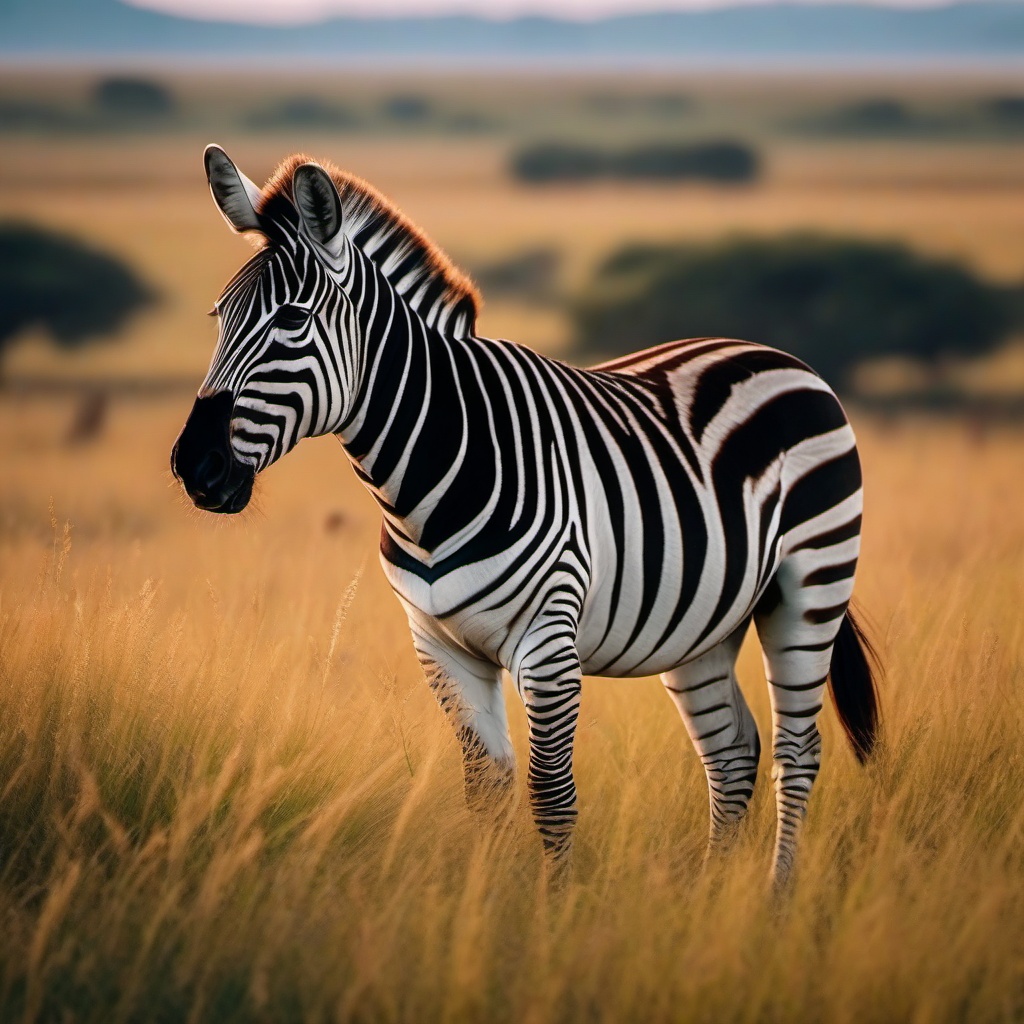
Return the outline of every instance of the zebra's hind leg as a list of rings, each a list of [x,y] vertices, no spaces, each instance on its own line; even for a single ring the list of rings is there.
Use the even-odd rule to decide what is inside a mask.
[[[852,563],[822,569],[816,552],[806,549],[795,552],[786,558],[756,608],[754,618],[763,653],[773,717],[773,776],[776,791],[777,823],[772,875],[776,888],[784,887],[793,872],[800,831],[811,792],[820,767],[821,739],[816,721],[822,706],[835,640],[852,593]]]
[[[449,649],[431,639],[414,633],[414,644],[428,684],[453,727],[462,749],[466,803],[473,812],[494,815],[499,813],[512,793],[515,759],[510,736],[499,667],[471,657],[463,652]]]
[[[709,856],[729,845],[746,813],[756,780],[760,750],[760,742],[756,724],[737,682],[735,663],[748,623],[720,644],[700,657],[662,675],[662,682],[676,704],[706,772],[710,806]]]

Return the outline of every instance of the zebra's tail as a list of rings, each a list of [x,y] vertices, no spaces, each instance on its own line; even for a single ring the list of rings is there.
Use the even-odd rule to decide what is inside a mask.
[[[829,688],[838,716],[859,761],[864,764],[871,754],[877,739],[880,715],[875,677],[879,662],[877,654],[851,610],[847,609],[834,644],[829,675]]]

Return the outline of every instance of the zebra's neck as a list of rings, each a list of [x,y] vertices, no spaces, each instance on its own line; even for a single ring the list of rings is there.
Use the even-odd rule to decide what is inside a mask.
[[[398,542],[427,553],[450,548],[473,535],[476,526],[475,501],[469,489],[470,464],[477,461],[482,448],[494,449],[494,441],[486,435],[486,418],[473,414],[483,398],[466,349],[479,341],[475,338],[453,337],[428,324],[380,277],[366,292],[357,312],[362,337],[359,381],[354,390],[352,410],[336,432],[362,481],[381,506],[390,535]]]

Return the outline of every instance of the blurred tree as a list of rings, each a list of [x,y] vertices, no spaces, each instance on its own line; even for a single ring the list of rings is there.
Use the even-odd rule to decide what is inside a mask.
[[[985,110],[998,121],[1013,126],[1024,126],[1024,95],[1006,95],[993,97],[984,104]]]
[[[477,134],[495,131],[501,127],[501,121],[496,118],[478,110],[459,110],[453,112],[445,117],[440,121],[440,127],[457,134]]]
[[[103,432],[109,414],[110,400],[109,394],[102,390],[88,390],[79,398],[70,424],[65,436],[65,445],[76,446],[95,441]]]
[[[94,89],[93,98],[95,105],[102,113],[117,117],[148,117],[169,115],[175,108],[175,99],[166,87],[157,82],[142,78],[130,77],[111,77],[100,80]]]
[[[114,257],[94,250],[73,239],[33,226],[9,222],[0,224],[0,353],[22,331],[35,327],[46,329],[59,346],[71,348],[118,329],[132,313],[155,301],[155,293],[137,278],[131,269]]]
[[[12,131],[47,132],[64,130],[76,127],[81,121],[73,113],[56,105],[41,102],[0,99],[0,131]]]
[[[587,95],[582,98],[582,105],[600,116],[634,116],[647,113],[666,118],[671,118],[690,113],[697,107],[694,101],[689,95],[669,92],[649,94],[645,93],[638,94],[630,92],[602,92]]]
[[[526,146],[513,155],[511,169],[514,176],[527,183],[577,182],[601,178],[660,181],[700,180],[733,183],[751,181],[759,172],[758,154],[746,144],[730,140],[713,140],[704,142],[640,144],[617,151],[607,151],[591,146],[561,143],[538,143]]]
[[[541,142],[526,146],[513,155],[511,163],[512,174],[521,181],[532,183],[544,183],[566,181],[578,182],[597,178],[607,173],[608,159],[602,151],[590,146],[552,142]]]
[[[613,175],[624,179],[669,180],[696,179],[723,182],[746,182],[754,179],[760,170],[756,152],[745,144],[727,140],[696,143],[654,143],[632,147],[613,157],[611,163]]]
[[[903,103],[891,98],[876,98],[863,100],[837,110],[834,115],[835,125],[847,128],[852,131],[898,131],[906,128],[913,120],[913,116]]]
[[[277,105],[264,110],[255,111],[246,118],[246,123],[249,127],[257,129],[300,128],[342,130],[358,126],[359,117],[346,107],[329,103],[317,96],[295,96],[284,99]]]
[[[404,94],[390,97],[383,102],[382,107],[385,114],[389,119],[406,124],[416,124],[423,123],[432,116],[432,105],[426,97],[412,94]]]
[[[549,304],[558,300],[558,284],[560,272],[561,256],[557,250],[547,247],[540,247],[526,250],[495,262],[471,267],[472,278],[487,299],[514,299],[537,305]]]
[[[918,134],[930,134],[949,127],[948,118],[925,114],[910,107],[898,99],[885,97],[864,99],[797,119],[795,126],[800,130],[815,133],[855,136],[882,136],[895,137]]]
[[[899,245],[798,234],[774,239],[738,239],[718,244],[669,247],[633,246],[619,250],[598,271],[583,295],[573,303],[572,314],[580,347],[612,355],[682,337],[725,336],[766,343],[801,357],[835,386],[849,386],[849,372],[859,361],[896,354],[932,362],[944,355],[979,355],[999,344],[1013,324],[1012,291],[988,285],[957,264],[924,258]]]
[[[653,112],[662,116],[671,117],[692,112],[696,108],[696,104],[692,97],[677,93],[660,93],[649,96],[645,105]]]

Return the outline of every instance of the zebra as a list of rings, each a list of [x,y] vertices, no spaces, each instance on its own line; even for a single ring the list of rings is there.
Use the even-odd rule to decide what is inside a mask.
[[[298,153],[284,161],[262,189],[242,174],[220,147],[209,146],[204,163],[213,199],[230,228],[252,240],[257,250],[226,285],[214,308],[220,328],[211,366],[171,454],[171,468],[196,507],[237,514],[250,500],[255,477],[306,437],[334,433],[381,513],[380,561],[406,614],[419,662],[461,745],[466,799],[478,811],[501,805],[513,785],[514,757],[502,687],[507,671],[526,709],[529,735],[528,795],[548,864],[560,875],[568,861],[578,809],[572,757],[583,676],[660,677],[681,715],[706,773],[710,805],[709,854],[728,847],[749,805],[761,757],[759,733],[734,671],[740,644],[753,621],[763,651],[772,715],[772,758],[777,817],[771,877],[781,887],[792,874],[801,825],[822,755],[818,718],[827,684],[857,759],[866,761],[877,739],[879,716],[871,648],[849,609],[860,546],[863,489],[855,437],[840,402],[822,378],[789,354],[744,341],[710,337],[671,342],[584,370],[475,331],[480,302],[472,282],[397,207],[364,180]]]

